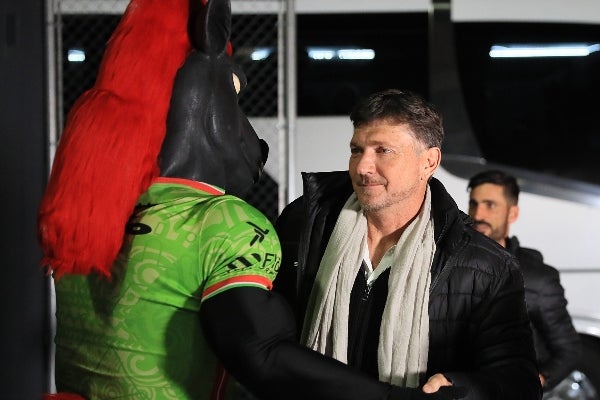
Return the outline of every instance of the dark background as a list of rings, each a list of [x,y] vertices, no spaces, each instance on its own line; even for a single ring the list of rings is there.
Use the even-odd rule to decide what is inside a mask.
[[[0,399],[39,399],[42,392],[48,389],[48,359],[49,350],[48,295],[49,281],[38,265],[41,254],[37,245],[35,229],[36,212],[45,184],[47,171],[45,150],[47,117],[45,108],[46,86],[44,5],[42,0],[1,0],[0,5],[0,117],[1,203],[3,219],[1,230],[0,248],[2,272],[0,287],[2,302],[0,314]]]
[[[447,137],[444,152],[460,155],[465,146],[461,137],[471,133],[465,126],[470,124],[483,157],[494,162],[595,184],[599,184],[600,146],[597,121],[600,53],[586,59],[561,60],[541,65],[539,61],[527,61],[526,69],[513,60],[490,61],[486,54],[490,43],[505,42],[524,36],[535,42],[559,40],[600,42],[600,31],[597,25],[587,27],[562,25],[514,25],[464,24],[456,29],[435,19],[431,55],[426,52],[432,32],[428,32],[426,15],[337,15],[333,25],[332,16],[308,15],[298,18],[298,50],[312,46],[372,46],[383,59],[369,63],[323,65],[304,59],[298,66],[298,115],[303,116],[326,115],[346,115],[358,96],[389,86],[403,87],[431,95],[437,87],[441,92],[431,97],[445,115]],[[2,226],[1,253],[2,276],[0,287],[2,298],[0,334],[0,399],[40,399],[42,393],[50,389],[49,359],[51,339],[49,294],[50,282],[38,265],[41,254],[36,241],[36,213],[48,175],[47,136],[47,86],[45,1],[41,0],[0,0],[0,116],[1,204],[5,222]],[[82,81],[82,77],[93,78],[95,74],[82,70],[82,76],[67,64],[65,78]],[[452,36],[459,44],[455,67],[448,65],[454,46]],[[273,103],[260,106],[260,115],[274,115]],[[466,111],[456,113],[455,99],[464,96]],[[272,220],[276,217],[276,201],[263,210]],[[449,82],[447,71],[462,70],[455,82]],[[268,74],[254,81],[274,80],[275,73],[261,66]],[[65,110],[80,92],[66,96]],[[269,192],[276,192],[276,182],[268,180]],[[260,93],[261,98],[274,99],[272,92]],[[246,74],[254,76],[259,74],[245,65]],[[513,87],[506,82],[516,77],[521,79]],[[65,30],[77,34],[64,19]],[[85,43],[70,43],[65,38],[65,43],[87,47]],[[79,24],[89,30],[90,24]],[[382,35],[381,25],[387,27]],[[94,56],[99,60],[101,50]]]

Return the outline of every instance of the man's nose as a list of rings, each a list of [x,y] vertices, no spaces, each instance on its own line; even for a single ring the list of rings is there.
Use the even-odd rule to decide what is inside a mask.
[[[482,220],[484,217],[485,212],[484,211],[484,207],[481,206],[483,205],[477,205],[473,207],[472,206],[473,214],[472,212],[472,216],[476,221],[478,220]]]
[[[364,175],[375,172],[375,166],[374,157],[367,153],[361,153],[356,163],[356,172],[361,175]]]

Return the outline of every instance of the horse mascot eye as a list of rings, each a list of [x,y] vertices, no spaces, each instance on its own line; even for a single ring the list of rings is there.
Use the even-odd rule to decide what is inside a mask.
[[[268,153],[268,145],[259,138],[238,104],[238,92],[246,85],[246,76],[231,58],[231,0],[132,0],[108,43],[95,85],[78,99],[69,113],[57,150],[49,181],[38,212],[38,237],[44,254],[41,264],[50,266],[56,279],[65,273],[88,274],[93,271],[109,278],[111,265],[118,253],[124,237],[124,229],[139,197],[157,177],[178,178],[201,182],[218,187],[228,194],[243,198],[261,175]]]

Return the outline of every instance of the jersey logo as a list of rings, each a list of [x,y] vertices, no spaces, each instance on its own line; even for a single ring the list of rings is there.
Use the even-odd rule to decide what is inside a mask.
[[[251,241],[250,244],[251,246],[255,244],[258,240],[258,242],[262,242],[267,234],[269,233],[269,229],[263,230],[262,228],[255,224],[251,222],[245,222],[250,225],[254,228],[255,235]]]
[[[240,256],[226,266],[230,269],[234,269],[239,268],[250,267],[254,264],[253,263],[252,261],[243,256]],[[257,261],[261,261],[261,259],[260,255],[256,253],[252,253],[251,256]]]

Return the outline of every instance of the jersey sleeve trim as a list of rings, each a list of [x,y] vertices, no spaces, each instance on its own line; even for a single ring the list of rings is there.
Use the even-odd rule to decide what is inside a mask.
[[[156,183],[163,183],[184,185],[190,187],[203,191],[210,194],[217,195],[222,195],[226,192],[224,190],[216,186],[205,183],[182,178],[162,177],[158,177],[153,181]]]
[[[254,286],[270,290],[272,289],[272,280],[266,277],[259,275],[245,275],[241,276],[236,276],[219,282],[207,288],[202,295],[202,301],[216,294],[234,287],[247,286]]]

